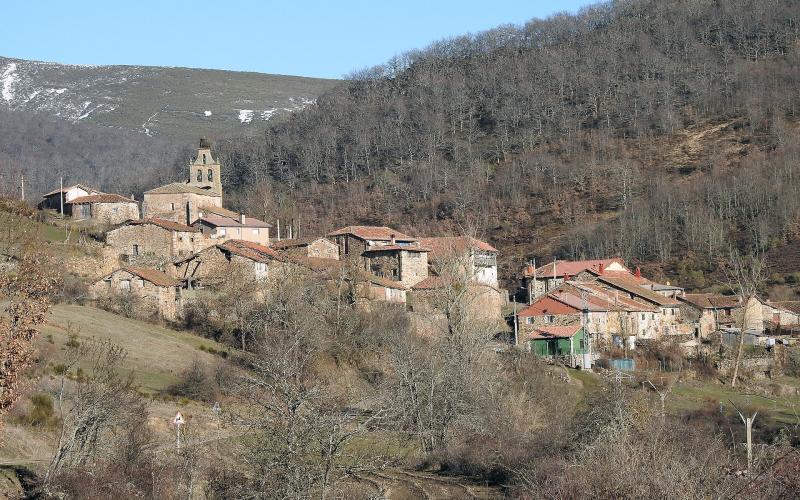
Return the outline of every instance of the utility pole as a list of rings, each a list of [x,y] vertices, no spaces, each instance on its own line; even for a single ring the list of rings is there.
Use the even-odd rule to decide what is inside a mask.
[[[752,427],[758,412],[757,411],[747,418],[730,399],[729,401],[736,410],[745,426],[746,430],[747,456],[747,472],[749,473],[752,469]]]
[[[63,182],[63,176],[61,176],[60,179],[60,213],[63,219],[64,213],[64,203]]]
[[[21,194],[21,200],[24,201],[25,201],[25,189],[24,178],[24,174],[21,174],[21,182],[20,186]]]
[[[513,311],[514,333],[514,343],[515,345],[519,345],[518,333],[518,323],[516,298],[514,296],[513,298]]]

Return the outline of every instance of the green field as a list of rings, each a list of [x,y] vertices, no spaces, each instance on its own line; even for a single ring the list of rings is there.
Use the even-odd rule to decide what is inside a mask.
[[[79,342],[86,339],[108,340],[122,347],[127,351],[126,367],[135,374],[135,382],[143,392],[155,392],[163,390],[176,380],[177,375],[196,359],[211,364],[218,360],[216,356],[200,350],[200,346],[211,347],[217,350],[227,350],[223,346],[211,340],[204,339],[190,333],[173,330],[166,327],[126,318],[92,307],[72,305],[58,305],[52,309],[49,320],[38,339],[38,343],[41,348],[47,348],[51,338],[54,351],[50,364],[56,364],[63,361],[66,349],[65,345],[69,340],[68,330],[77,329]]]

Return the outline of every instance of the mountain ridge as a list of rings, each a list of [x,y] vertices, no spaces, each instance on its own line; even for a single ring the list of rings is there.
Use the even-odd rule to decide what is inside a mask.
[[[0,104],[10,110],[38,113],[75,123],[81,122],[139,132],[149,136],[160,135],[179,142],[193,141],[198,135],[225,136],[251,134],[268,121],[284,117],[313,103],[318,96],[336,85],[337,80],[212,69],[129,65],[81,65],[0,57]]]

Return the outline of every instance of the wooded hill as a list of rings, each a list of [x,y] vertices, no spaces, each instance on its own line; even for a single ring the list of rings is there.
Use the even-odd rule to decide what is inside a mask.
[[[327,229],[342,223],[384,223],[423,233],[474,228],[503,250],[507,278],[525,258],[584,257],[618,254],[635,261],[683,262],[702,270],[733,243],[743,249],[767,249],[794,239],[798,212],[798,141],[797,137],[799,4],[786,0],[739,0],[723,1],[630,0],[601,4],[574,15],[563,15],[443,41],[396,58],[383,65],[353,74],[346,84],[261,137],[229,141],[219,146],[230,185],[242,191],[241,204],[257,216],[277,213],[300,220],[304,231]]]

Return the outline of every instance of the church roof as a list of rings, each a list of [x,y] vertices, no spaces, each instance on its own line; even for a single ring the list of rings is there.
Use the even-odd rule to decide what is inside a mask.
[[[99,203],[136,203],[136,200],[117,194],[96,194],[94,195],[88,195],[75,198],[67,203],[68,204]]]
[[[214,197],[221,197],[221,194],[209,189],[198,188],[187,183],[179,182],[175,182],[146,191],[144,194],[176,194],[189,193]]]

